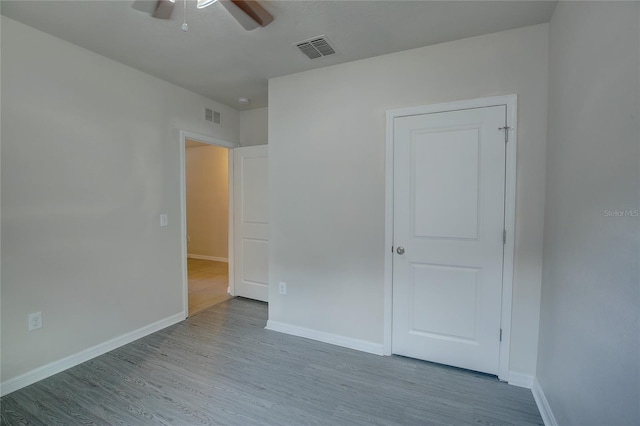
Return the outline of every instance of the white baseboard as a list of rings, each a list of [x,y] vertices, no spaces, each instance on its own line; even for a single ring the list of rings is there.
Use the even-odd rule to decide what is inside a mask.
[[[539,410],[545,426],[558,426],[557,422],[542,388],[536,377],[534,377],[533,382],[532,392],[536,403]]]
[[[197,259],[202,260],[208,260],[222,262],[228,263],[230,259],[219,257],[202,255],[194,254],[187,254],[187,258]]]
[[[179,313],[120,336],[54,362],[50,363],[14,378],[0,383],[0,396],[3,396],[82,363],[155,332],[184,320],[186,317],[185,313]]]
[[[514,372],[509,370],[508,384],[523,388],[532,389],[533,386],[534,376],[521,373]]]
[[[269,320],[266,325],[265,329],[279,332],[318,341],[369,353],[379,355],[383,355],[383,344],[378,344],[366,341],[350,338],[343,336],[292,325],[287,324],[275,321]]]

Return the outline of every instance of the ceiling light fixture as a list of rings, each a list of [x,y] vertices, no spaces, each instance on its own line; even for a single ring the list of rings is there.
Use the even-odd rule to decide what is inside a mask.
[[[238,103],[242,105],[249,105],[250,103],[250,99],[245,97],[241,97],[238,99]]]
[[[250,31],[260,27],[264,27],[270,24],[275,18],[265,9],[259,3],[260,0],[226,0],[222,1],[218,0],[187,0],[192,3],[198,9],[202,9],[207,7],[214,3],[221,3],[227,11],[245,30]],[[149,12],[154,18],[167,20],[171,18],[172,13],[180,0],[133,0],[133,8],[137,10]],[[189,27],[186,23],[186,0],[182,0],[184,12],[184,18],[182,27],[183,31],[188,31]],[[150,10],[155,3],[155,7],[153,11]]]
[[[186,22],[186,10],[187,12],[186,5],[186,0],[183,0],[183,23],[181,27],[181,29],[185,32],[187,32],[189,28],[188,29],[188,25]]]
[[[216,3],[218,0],[197,0],[197,8],[200,9],[204,8],[211,5],[212,4]]]

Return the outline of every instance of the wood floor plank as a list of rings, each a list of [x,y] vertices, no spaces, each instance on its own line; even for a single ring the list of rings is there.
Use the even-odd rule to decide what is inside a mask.
[[[543,425],[542,421],[530,391],[499,382],[495,377],[398,356],[382,357],[266,330],[267,304],[236,298],[211,307],[184,321],[6,396],[0,400],[0,421],[2,425],[74,425],[78,424],[115,425],[396,425]]]
[[[227,293],[229,284],[228,275],[228,263],[207,260],[187,258],[188,280],[188,311],[191,316],[214,305],[230,299],[232,297]]]

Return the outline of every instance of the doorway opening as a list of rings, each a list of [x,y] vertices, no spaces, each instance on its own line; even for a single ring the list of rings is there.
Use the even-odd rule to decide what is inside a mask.
[[[229,300],[233,294],[233,185],[233,144],[217,139],[182,131],[180,137],[182,234],[183,302],[185,317],[193,315],[216,304]]]
[[[187,250],[188,306],[188,312],[190,316],[216,304],[227,300],[231,297],[228,293],[229,283],[228,263],[229,259],[228,235],[229,225],[229,176],[228,148],[201,143],[188,138],[185,143],[185,163]]]

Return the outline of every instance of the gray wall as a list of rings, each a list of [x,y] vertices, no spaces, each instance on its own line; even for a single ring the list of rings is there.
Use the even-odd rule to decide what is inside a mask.
[[[264,145],[268,143],[268,107],[238,112],[239,130],[238,134],[240,146],[247,146]]]
[[[233,142],[237,141],[238,112],[203,97],[36,30],[3,16],[2,21],[2,306],[2,383],[21,377],[39,368],[162,320],[184,313],[181,267],[179,128]],[[221,111],[226,121],[219,127],[204,120],[205,106]],[[42,311],[43,329],[27,332],[27,314]],[[169,226],[159,227],[159,213],[167,212]]]
[[[560,2],[550,23],[549,100],[546,202],[541,313],[537,378],[559,424],[594,425],[639,424],[639,258],[639,184],[640,180],[639,75],[639,2]]]
[[[269,320],[305,329],[309,334],[326,333],[342,341],[351,340],[356,345],[382,348],[384,324],[385,128],[385,111],[389,109],[518,93],[518,155],[515,254],[510,371],[533,379],[536,365],[542,254],[547,89],[547,24],[534,26],[426,47],[271,79],[269,85],[269,183],[270,187]],[[286,297],[277,293],[280,280],[288,284]]]

